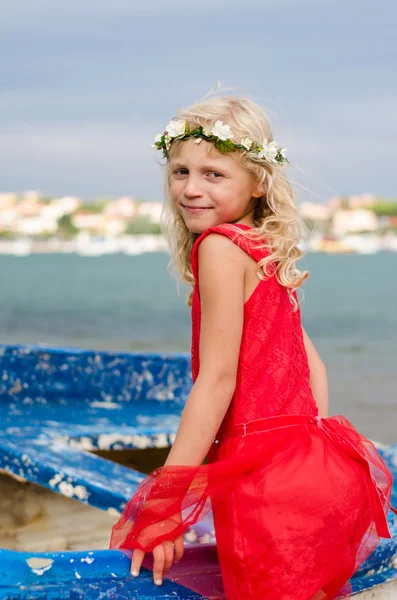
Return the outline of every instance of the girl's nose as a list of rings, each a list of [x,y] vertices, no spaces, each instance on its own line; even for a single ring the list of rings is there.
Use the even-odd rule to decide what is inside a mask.
[[[189,178],[186,183],[184,191],[185,195],[189,197],[196,197],[201,195],[201,191],[198,182],[193,178]]]

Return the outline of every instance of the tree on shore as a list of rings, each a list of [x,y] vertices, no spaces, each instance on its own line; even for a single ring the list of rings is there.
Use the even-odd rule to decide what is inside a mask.
[[[79,231],[79,230],[73,225],[71,215],[67,214],[58,219],[58,228],[57,232],[60,238],[69,239],[75,236]]]
[[[397,202],[395,201],[391,202],[381,201],[379,203],[375,204],[371,207],[371,210],[378,216],[397,216]]]
[[[99,213],[103,212],[104,208],[108,201],[108,199],[97,199],[97,200],[90,202],[82,202],[80,205],[79,210],[86,210],[92,212]]]
[[[13,240],[18,238],[19,236],[17,233],[6,230],[1,230],[0,233],[0,239],[5,240]]]
[[[160,224],[152,222],[147,216],[140,216],[135,218],[129,222],[125,231],[126,235],[147,234],[161,234]]]

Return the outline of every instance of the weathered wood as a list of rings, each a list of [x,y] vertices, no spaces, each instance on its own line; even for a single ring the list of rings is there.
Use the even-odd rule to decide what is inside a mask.
[[[55,494],[44,488],[28,482],[20,482],[0,473],[0,548],[30,552],[50,552],[66,550],[101,549],[107,549],[109,544],[110,531],[118,516],[92,507],[73,499],[67,498],[59,494]]]

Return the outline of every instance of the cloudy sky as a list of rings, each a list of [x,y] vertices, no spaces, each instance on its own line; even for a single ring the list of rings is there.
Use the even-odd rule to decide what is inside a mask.
[[[271,117],[275,141],[288,149],[290,178],[295,182],[298,199],[322,202],[333,195],[369,192],[386,197],[397,196],[396,184],[397,92],[397,46],[395,40],[397,9],[394,0],[372,2],[362,0],[72,0],[2,0],[0,30],[0,191],[40,190],[47,195],[77,194],[87,198],[124,194],[155,200],[162,200],[162,174],[158,162],[161,155],[150,147],[153,138],[183,106],[199,99],[221,82],[222,87],[233,88],[232,93],[247,95],[261,104]]]

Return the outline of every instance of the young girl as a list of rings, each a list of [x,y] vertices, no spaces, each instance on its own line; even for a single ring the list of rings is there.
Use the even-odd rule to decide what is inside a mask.
[[[387,520],[393,478],[374,446],[341,415],[328,417],[326,368],[302,327],[296,290],[308,275],[296,268],[301,230],[292,188],[286,177],[286,149],[276,147],[268,119],[259,106],[245,98],[221,96],[209,98],[182,111],[154,141],[166,158],[167,234],[174,260],[183,281],[192,284],[192,371],[194,384],[185,405],[176,438],[164,466],[156,469],[141,482],[112,531],[110,547],[134,549],[131,570],[138,574],[145,552],[154,552],[154,582],[161,584],[163,575],[183,554],[183,532],[212,509],[220,565],[226,598],[233,600],[322,600],[335,598],[339,590],[349,593],[348,580],[380,541],[380,537],[390,537]]]

